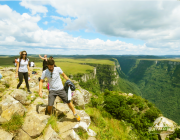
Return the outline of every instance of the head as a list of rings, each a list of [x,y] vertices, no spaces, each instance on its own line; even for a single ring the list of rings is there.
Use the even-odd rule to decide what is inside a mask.
[[[50,58],[47,62],[48,67],[49,71],[53,71],[54,67],[54,60],[50,60]]]
[[[53,56],[50,56],[49,59],[52,60],[53,60]]]
[[[26,61],[27,57],[27,52],[26,51],[22,51],[20,55],[20,59],[25,59]]]
[[[47,58],[47,55],[44,55],[44,58]]]

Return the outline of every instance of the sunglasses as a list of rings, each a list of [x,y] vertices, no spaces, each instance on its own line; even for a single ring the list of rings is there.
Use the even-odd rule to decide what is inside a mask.
[[[21,54],[24,55],[28,55],[26,54]]]
[[[52,79],[52,74],[53,74],[51,71],[51,77]]]

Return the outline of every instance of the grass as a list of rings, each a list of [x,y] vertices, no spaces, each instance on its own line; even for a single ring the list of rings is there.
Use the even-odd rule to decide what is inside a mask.
[[[99,140],[128,140],[135,139],[134,137],[136,136],[125,123],[115,119],[103,117],[102,114],[103,116],[102,112],[95,108],[87,107],[85,110],[87,114],[91,117],[91,123],[89,128],[96,132],[97,134],[96,139]],[[104,114],[105,116],[105,113]]]
[[[88,133],[84,131],[85,130],[78,128],[80,129],[76,129],[75,131],[79,136],[81,140],[87,140],[88,138]]]
[[[46,126],[47,129],[50,124],[52,128],[55,132],[59,133],[59,131],[57,123],[58,120],[56,116],[52,115],[51,115]],[[45,134],[44,132],[43,134]]]
[[[16,114],[12,116],[11,120],[7,122],[2,124],[1,127],[5,130],[9,132],[15,132],[19,129],[20,129],[23,124],[24,120],[23,117],[17,114]]]

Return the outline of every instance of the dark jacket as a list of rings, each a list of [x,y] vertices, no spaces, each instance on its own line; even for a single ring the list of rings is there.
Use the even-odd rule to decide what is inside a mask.
[[[69,84],[70,86],[71,91],[74,91],[76,89],[74,84],[69,80],[68,80],[65,82],[64,89],[66,92],[67,94],[68,92],[69,85],[68,87]]]

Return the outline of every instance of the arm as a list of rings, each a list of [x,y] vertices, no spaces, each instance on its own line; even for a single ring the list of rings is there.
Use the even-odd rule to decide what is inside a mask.
[[[39,83],[39,96],[42,97],[42,89],[43,81],[45,81],[41,79]]]
[[[39,57],[42,59],[47,61],[47,58],[42,57],[39,53]]]
[[[65,73],[60,74],[62,75],[64,79],[69,80],[69,79],[66,75]]]
[[[18,75],[19,66],[19,62],[17,62],[16,72],[15,77],[19,76]]]
[[[27,66],[28,68],[28,73],[30,76],[30,73],[29,62]]]

